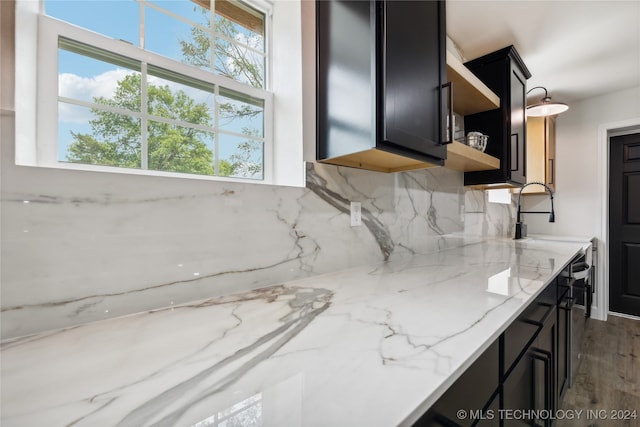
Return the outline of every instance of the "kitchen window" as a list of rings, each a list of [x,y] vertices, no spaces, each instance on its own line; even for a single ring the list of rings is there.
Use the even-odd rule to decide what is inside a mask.
[[[262,1],[208,0],[158,1],[136,0],[104,1],[65,1],[47,0],[38,21],[37,82],[37,142],[34,147],[17,146],[16,160],[18,164],[112,171],[123,169],[148,174],[178,173],[266,182],[271,182],[273,159],[273,101],[270,46],[272,6]]]
[[[79,2],[49,0],[45,4],[47,14],[64,22],[42,18],[46,31],[44,51],[52,51],[50,40],[57,40],[57,133],[57,146],[56,161],[61,162],[263,180],[267,146],[270,142],[265,135],[265,109],[269,106],[270,94],[266,90],[266,65],[268,58],[265,41],[266,13],[242,3],[228,0]],[[206,72],[198,79],[191,68]],[[89,38],[96,38],[98,43],[90,43]],[[79,26],[70,29],[67,23]]]

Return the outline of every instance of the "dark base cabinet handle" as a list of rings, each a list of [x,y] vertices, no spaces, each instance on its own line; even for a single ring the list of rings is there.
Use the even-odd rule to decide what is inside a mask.
[[[568,297],[567,297],[563,300],[562,304],[558,306],[559,309],[565,311],[571,311],[574,303],[574,298]]]
[[[587,283],[585,285],[585,301],[584,301],[586,309],[585,312],[585,317],[590,319],[591,315],[592,297],[592,288],[591,284]]]
[[[553,410],[553,389],[554,385],[553,376],[553,358],[552,353],[541,349],[532,348],[532,362],[533,366],[532,373],[533,376],[532,383],[533,388],[532,393],[533,403],[532,408],[535,410]],[[534,426],[542,426],[547,427],[551,425],[551,419],[533,420]]]
[[[539,327],[539,330],[543,328],[544,324],[547,322],[550,317],[554,312],[555,305],[547,303],[537,303],[540,308],[544,307],[546,310],[544,314],[540,320],[530,319],[523,319],[523,322],[534,325]]]

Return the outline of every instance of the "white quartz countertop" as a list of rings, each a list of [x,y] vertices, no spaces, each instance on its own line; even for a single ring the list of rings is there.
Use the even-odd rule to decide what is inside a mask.
[[[1,361],[2,403],[1,426],[209,426],[340,426],[359,427],[409,425],[416,421],[573,257],[585,249],[589,243],[529,238],[523,241],[501,240],[476,241],[439,252],[317,276],[256,290],[10,340],[2,343]]]

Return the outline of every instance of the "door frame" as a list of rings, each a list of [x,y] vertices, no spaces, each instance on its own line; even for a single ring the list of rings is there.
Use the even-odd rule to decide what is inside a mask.
[[[598,152],[600,160],[598,170],[600,184],[601,214],[601,238],[598,243],[597,258],[597,273],[596,284],[597,288],[593,317],[597,319],[606,321],[609,313],[609,267],[608,263],[609,257],[609,168],[610,138],[623,135],[640,132],[640,118],[636,118],[627,120],[602,124],[598,127]]]

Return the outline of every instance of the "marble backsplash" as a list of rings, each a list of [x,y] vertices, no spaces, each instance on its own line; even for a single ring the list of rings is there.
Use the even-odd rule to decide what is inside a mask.
[[[473,190],[467,190],[465,193],[465,234],[470,235],[493,237],[512,237],[515,229],[516,205],[517,196],[510,196],[511,204],[494,203],[490,203],[487,191]]]
[[[21,178],[2,191],[2,339],[173,305],[401,256],[408,253],[425,253],[461,244],[461,235],[504,236],[511,232],[513,206],[488,204],[484,191],[464,191],[462,173],[440,168],[392,174],[386,174],[318,164],[307,164],[307,188],[280,187],[234,183],[73,172],[75,179],[72,186],[68,171],[50,172],[51,178],[43,179],[43,171],[20,167]],[[362,227],[350,227],[349,206],[351,201],[362,202]]]

